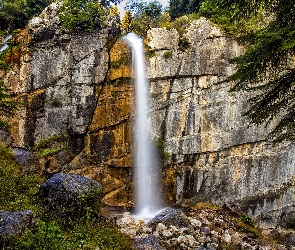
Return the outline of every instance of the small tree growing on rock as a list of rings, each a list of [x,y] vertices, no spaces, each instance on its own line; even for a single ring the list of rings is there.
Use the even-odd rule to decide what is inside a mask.
[[[122,19],[121,24],[122,30],[123,28],[125,32],[128,33],[132,31],[132,16],[130,10],[127,10],[124,15],[123,19]]]
[[[14,116],[20,105],[20,102],[12,100],[11,101],[12,95],[12,93],[11,92],[4,83],[3,81],[0,81],[0,129],[8,130],[9,126],[7,122],[2,119],[5,118],[10,118]]]

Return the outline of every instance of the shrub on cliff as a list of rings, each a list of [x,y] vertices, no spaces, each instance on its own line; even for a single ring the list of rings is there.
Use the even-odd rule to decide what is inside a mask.
[[[16,211],[20,211],[28,209],[38,211],[39,207],[35,205],[38,199],[37,195],[38,191],[38,187],[42,182],[42,178],[35,174],[28,174],[21,170],[18,165],[15,161],[12,151],[4,146],[0,142],[0,185],[1,189],[0,202],[0,210]]]
[[[147,3],[143,1],[139,1],[129,0],[126,5],[125,10],[129,11],[128,16],[124,17],[124,19],[128,19],[128,31],[132,31],[141,37],[145,37],[148,30],[152,28],[159,27],[167,26],[170,21],[170,17],[168,13],[163,11],[162,5],[157,0]],[[132,22],[129,20],[132,13]],[[126,23],[124,27],[126,31]],[[123,19],[123,23],[125,22]]]
[[[11,91],[10,91],[4,83],[3,81],[0,81],[0,128],[7,130],[9,127],[9,125],[4,121],[3,120],[4,117],[9,118],[13,117],[17,109],[19,108],[20,104],[19,102],[11,99],[12,95]]]

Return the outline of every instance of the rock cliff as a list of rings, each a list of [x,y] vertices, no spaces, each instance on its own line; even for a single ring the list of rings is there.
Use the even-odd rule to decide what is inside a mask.
[[[248,120],[241,115],[248,107],[248,93],[228,93],[233,83],[227,81],[227,76],[234,72],[234,66],[229,63],[230,59],[244,52],[235,40],[227,37],[219,28],[202,18],[193,22],[181,38],[175,29],[153,29],[149,31],[145,42],[147,50],[147,76],[150,82],[152,126],[154,139],[161,139],[165,144],[164,152],[167,157],[161,161],[162,170],[159,174],[162,179],[165,197],[167,204],[178,203],[191,204],[201,201],[209,201],[219,205],[229,202],[236,202],[250,215],[260,221],[260,226],[271,227],[282,224],[289,216],[293,217],[295,163],[294,144],[290,143],[273,144],[266,139],[269,127],[248,126]],[[106,193],[104,200],[108,205],[132,205],[132,146],[133,82],[128,45],[119,40],[113,45],[119,31],[118,20],[111,16],[102,26],[100,30],[74,35],[62,30],[57,16],[58,8],[57,4],[51,4],[40,17],[32,19],[28,28],[28,36],[33,39],[34,45],[23,54],[19,63],[3,76],[5,81],[18,95],[25,104],[17,118],[11,121],[15,147],[38,148],[50,145],[53,154],[40,154],[43,171],[47,174],[63,171],[80,173],[101,183]]]

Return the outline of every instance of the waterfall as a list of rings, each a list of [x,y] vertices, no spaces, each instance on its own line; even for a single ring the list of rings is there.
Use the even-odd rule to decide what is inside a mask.
[[[158,161],[155,152],[154,146],[151,139],[149,109],[149,90],[146,77],[146,73],[142,39],[141,39],[133,33],[129,33],[124,37],[129,43],[132,48],[132,57],[133,67],[135,71],[135,117],[134,140],[134,150],[133,154],[135,173],[135,216],[141,219],[149,220],[157,213],[160,207],[159,199],[160,193],[157,177],[158,173]]]
[[[7,43],[12,37],[12,35],[7,35],[3,40],[1,45],[1,41],[0,44],[0,52],[4,51],[5,50],[8,48],[8,44]]]

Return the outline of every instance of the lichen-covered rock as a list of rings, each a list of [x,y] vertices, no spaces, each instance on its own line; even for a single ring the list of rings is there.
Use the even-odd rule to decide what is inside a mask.
[[[18,212],[0,211],[0,243],[2,243],[8,237],[21,235],[27,229],[32,227],[34,223],[34,216],[33,211],[29,210],[25,210],[27,211]]]
[[[13,139],[11,135],[9,135],[11,134],[3,130],[0,130],[0,142],[6,146],[11,146],[13,141]]]
[[[41,192],[41,195],[45,205],[58,216],[64,216],[79,217],[83,215],[84,210],[88,207],[92,208],[97,213],[101,205],[101,201],[103,192],[102,187],[99,183],[90,179],[77,174],[73,174],[57,173],[43,184],[40,188]]]
[[[13,153],[15,160],[21,167],[24,171],[31,173],[42,173],[43,171],[38,158],[35,154],[24,149],[18,148],[13,148]]]

